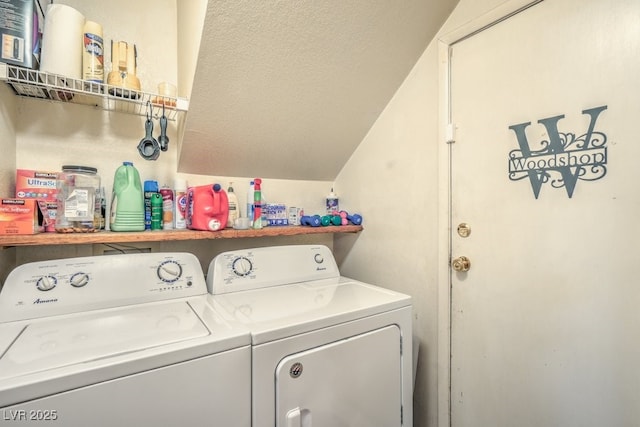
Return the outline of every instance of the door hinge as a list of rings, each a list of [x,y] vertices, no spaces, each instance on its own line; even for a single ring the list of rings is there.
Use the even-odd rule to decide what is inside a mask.
[[[446,125],[445,140],[446,144],[451,144],[455,143],[455,126],[452,122]]]
[[[402,357],[403,353],[403,337],[400,337],[400,354]]]
[[[401,411],[400,409],[401,415],[400,413],[401,417],[401,425],[404,425],[403,412],[403,405],[401,405]]]

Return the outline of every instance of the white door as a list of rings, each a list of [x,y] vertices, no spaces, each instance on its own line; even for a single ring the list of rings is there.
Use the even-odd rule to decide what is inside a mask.
[[[542,426],[640,426],[640,221],[640,0],[546,0],[451,46],[451,118],[457,129],[451,151],[451,258],[468,257],[471,266],[467,272],[452,272],[451,391],[451,418],[453,427]],[[456,229],[461,222],[467,224],[468,237]]]

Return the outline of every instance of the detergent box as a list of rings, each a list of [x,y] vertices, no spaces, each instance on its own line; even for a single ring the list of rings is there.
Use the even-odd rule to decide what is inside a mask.
[[[288,215],[287,208],[284,204],[266,204],[265,208],[266,210],[266,217],[268,225],[275,226],[280,226],[289,225],[289,219]]]
[[[17,169],[16,174],[16,188],[15,195],[19,198],[30,198],[41,199],[55,202],[57,194],[57,181],[59,177],[59,172],[51,172],[22,169]]]
[[[42,200],[14,198],[2,198],[0,201],[0,235],[36,234],[44,231],[45,218],[46,212],[46,202]]]
[[[45,231],[51,232],[55,232],[55,221],[57,210],[56,198],[57,196],[57,182],[60,176],[59,172],[40,171],[24,169],[17,169],[16,174],[16,182],[15,197],[25,199],[36,199],[46,201]]]

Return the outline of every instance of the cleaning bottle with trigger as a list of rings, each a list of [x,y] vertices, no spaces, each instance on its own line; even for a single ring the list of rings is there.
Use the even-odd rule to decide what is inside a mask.
[[[261,178],[254,178],[254,199],[253,222],[253,229],[262,229],[262,208],[261,185]]]

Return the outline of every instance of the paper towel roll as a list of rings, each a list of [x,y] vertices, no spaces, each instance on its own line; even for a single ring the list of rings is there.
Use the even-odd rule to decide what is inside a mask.
[[[69,6],[55,3],[48,5],[44,23],[41,55],[40,70],[50,73],[78,79],[82,79],[82,59],[83,27],[86,19],[80,12]]]

